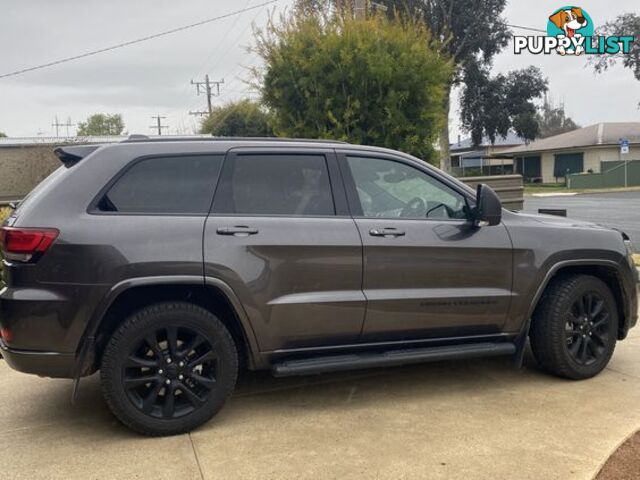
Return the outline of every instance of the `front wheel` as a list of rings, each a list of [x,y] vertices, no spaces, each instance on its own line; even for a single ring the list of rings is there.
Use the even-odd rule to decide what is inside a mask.
[[[187,432],[206,422],[218,412],[234,389],[237,377],[238,359],[236,347],[232,338],[225,326],[209,311],[190,303],[160,303],[142,309],[125,320],[109,340],[103,356],[101,368],[101,381],[104,398],[112,411],[121,422],[130,428],[145,435],[173,435]]]
[[[533,316],[530,335],[532,349],[535,357],[543,369],[560,376],[572,379],[583,379],[595,376],[606,367],[614,351],[617,338],[618,317],[615,299],[606,284],[596,277],[585,275],[575,275],[554,279],[547,288]]]

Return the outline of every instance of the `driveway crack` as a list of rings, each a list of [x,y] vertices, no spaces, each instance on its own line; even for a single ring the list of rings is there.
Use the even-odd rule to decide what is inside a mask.
[[[191,433],[188,433],[188,436],[192,449],[198,469],[200,476],[200,480],[205,480],[205,479],[201,465],[199,459],[197,452]]]

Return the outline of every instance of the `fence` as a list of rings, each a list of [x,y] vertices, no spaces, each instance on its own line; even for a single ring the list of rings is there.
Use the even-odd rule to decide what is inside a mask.
[[[640,160],[631,160],[626,162],[620,161],[601,163],[601,173],[589,173],[571,174],[567,176],[567,188],[580,189],[619,188],[627,186],[640,186]]]
[[[498,175],[496,176],[467,177],[459,178],[459,180],[475,189],[478,184],[486,184],[492,188],[497,193],[501,200],[504,208],[511,210],[522,210],[524,205],[524,194],[523,177],[520,175]]]

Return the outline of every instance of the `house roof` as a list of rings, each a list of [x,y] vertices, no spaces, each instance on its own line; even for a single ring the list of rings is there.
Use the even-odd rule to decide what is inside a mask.
[[[619,145],[620,139],[627,139],[630,144],[640,144],[640,122],[610,122],[608,123],[601,123],[592,125],[554,136],[534,141],[528,144],[504,151],[503,154],[513,154],[567,149],[570,148],[600,146],[609,145]]]
[[[493,145],[488,137],[483,137],[481,145],[473,145],[472,138],[467,138],[458,142],[450,143],[450,151],[455,152],[463,150],[467,150],[472,148],[496,146],[514,146],[523,144],[525,141],[510,130],[506,137],[497,137]]]

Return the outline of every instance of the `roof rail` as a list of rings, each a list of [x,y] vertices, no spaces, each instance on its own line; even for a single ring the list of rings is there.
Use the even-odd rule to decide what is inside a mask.
[[[347,142],[337,140],[323,139],[292,138],[276,137],[242,137],[202,136],[164,136],[150,137],[146,135],[138,134],[133,134],[120,143],[155,142],[178,142],[201,141],[217,141],[240,142],[244,141],[249,142],[285,142],[310,143],[347,144]]]

